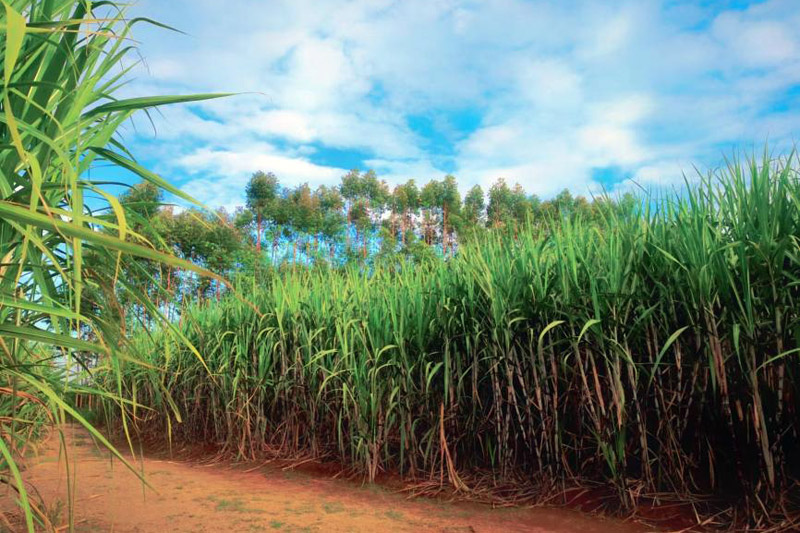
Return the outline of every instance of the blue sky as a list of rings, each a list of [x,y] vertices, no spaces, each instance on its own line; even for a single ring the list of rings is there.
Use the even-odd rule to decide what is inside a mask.
[[[635,182],[651,188],[682,183],[682,172],[719,164],[733,149],[760,149],[767,138],[778,149],[789,147],[800,132],[800,8],[799,0],[733,1],[639,0],[635,1],[429,0],[139,0],[130,15],[151,17],[184,30],[189,36],[140,26],[135,33],[143,60],[126,92],[137,95],[221,91],[245,93],[233,98],[165,109],[155,117],[156,133],[142,116],[124,134],[139,158],[207,205],[232,207],[242,202],[244,185],[254,170],[273,171],[286,185],[336,183],[347,168],[373,168],[392,184],[414,177],[420,183],[453,172],[465,188],[477,182],[486,188],[499,177],[522,184],[528,191],[547,198],[565,187],[582,194],[600,189],[623,190]]]

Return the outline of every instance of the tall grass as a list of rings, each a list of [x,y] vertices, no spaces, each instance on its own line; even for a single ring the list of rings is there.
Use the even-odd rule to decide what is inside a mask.
[[[795,155],[776,159],[736,161],[682,193],[648,201],[632,211],[609,209],[597,223],[555,219],[514,236],[494,234],[462,247],[452,260],[426,268],[410,266],[394,271],[299,272],[276,276],[268,286],[250,288],[256,309],[235,297],[187,310],[181,330],[201,351],[215,379],[210,378],[191,352],[164,337],[140,339],[142,354],[154,366],[126,368],[124,385],[139,403],[159,405],[168,389],[184,421],[179,424],[155,414],[141,414],[140,429],[184,442],[211,442],[248,459],[268,449],[326,455],[363,470],[371,478],[384,469],[414,476],[435,475],[467,491],[458,473],[488,468],[498,480],[523,473],[543,488],[591,480],[612,487],[621,504],[632,507],[642,496],[712,494],[738,503],[748,513],[734,518],[758,525],[785,514],[795,504],[784,497],[798,480],[797,381],[800,329],[797,302],[800,273],[800,166]]]
[[[118,200],[88,178],[87,171],[99,161],[138,174],[144,179],[188,199],[185,195],[136,163],[118,136],[118,129],[137,111],[164,104],[208,98],[215,95],[147,97],[123,99],[116,97],[136,61],[128,61],[134,52],[129,32],[140,20],[127,20],[123,9],[115,3],[66,0],[5,0],[0,7],[0,56],[3,60],[0,99],[0,483],[11,489],[24,512],[26,529],[33,531],[36,520],[51,528],[44,513],[33,505],[18,462],[26,445],[41,426],[76,419],[120,457],[104,438],[67,400],[74,391],[102,395],[126,410],[131,404],[113,382],[103,390],[82,383],[90,362],[115,373],[127,364],[139,364],[129,354],[123,329],[119,322],[117,295],[125,292],[135,301],[150,302],[118,275],[121,262],[140,257],[196,270],[195,265],[158,252],[143,237],[130,230],[125,212]]]

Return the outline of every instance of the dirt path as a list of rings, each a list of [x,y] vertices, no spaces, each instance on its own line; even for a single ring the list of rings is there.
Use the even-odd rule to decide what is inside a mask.
[[[86,432],[71,428],[66,431],[71,450],[70,461],[76,474],[76,527],[77,531],[152,532],[172,531],[189,532],[321,531],[326,532],[409,532],[413,531],[464,532],[602,533],[610,532],[629,533],[648,531],[643,526],[583,514],[576,511],[544,508],[503,510],[480,505],[447,503],[422,498],[410,499],[385,489],[272,468],[248,472],[225,465],[206,466],[190,462],[170,461],[146,456],[143,467],[148,480],[159,491],[144,490],[141,482],[118,461],[110,461],[107,452],[97,448]],[[39,490],[54,523],[65,524],[64,508],[66,480],[55,439],[51,439],[30,462],[26,475]],[[8,510],[11,500],[10,494],[0,491],[0,510]]]

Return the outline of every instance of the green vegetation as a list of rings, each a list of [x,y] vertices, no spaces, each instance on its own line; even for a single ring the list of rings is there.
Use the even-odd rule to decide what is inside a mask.
[[[0,93],[0,480],[24,512],[25,527],[32,532],[36,521],[50,528],[56,527],[33,500],[18,464],[30,441],[44,429],[71,419],[83,424],[98,440],[122,458],[72,404],[76,393],[101,396],[111,403],[126,404],[118,386],[101,389],[85,380],[88,367],[117,373],[123,360],[130,365],[138,364],[128,351],[124,328],[119,327],[120,298],[146,305],[149,301],[136,286],[120,276],[121,265],[136,257],[210,275],[206,269],[155,250],[144,236],[133,230],[119,201],[86,176],[86,171],[100,161],[135,172],[154,186],[191,199],[133,161],[116,133],[135,111],[164,104],[208,98],[216,95],[147,97],[124,99],[114,97],[134,63],[121,64],[133,54],[129,33],[140,20],[125,20],[123,11],[112,2],[6,0],[0,7],[0,55],[3,59],[2,86]],[[169,329],[167,320],[153,308],[149,318]],[[70,490],[68,505],[71,529],[73,496]],[[90,210],[87,198],[103,208]]]
[[[242,283],[239,294],[226,296],[213,305],[193,304],[181,316],[181,331],[203,355],[212,377],[190,350],[159,334],[138,337],[138,350],[151,366],[125,367],[124,389],[140,403],[160,408],[140,418],[139,431],[185,442],[215,443],[243,458],[254,458],[265,449],[318,454],[361,468],[371,480],[384,469],[412,476],[440,475],[460,490],[468,490],[458,474],[488,468],[498,480],[521,474],[543,489],[578,482],[597,482],[613,489],[620,504],[630,508],[649,495],[711,494],[738,503],[752,525],[783,515],[793,503],[785,498],[798,477],[796,377],[800,334],[796,301],[800,276],[800,165],[795,155],[775,160],[762,158],[736,162],[680,193],[643,202],[599,202],[567,217],[559,210],[530,219],[527,225],[504,224],[490,197],[488,218],[497,229],[466,238],[447,261],[375,263],[374,268],[291,268],[267,274],[259,283]],[[170,411],[167,401],[175,403],[184,422],[155,414]]]
[[[129,211],[129,225],[161,250],[197,264],[231,280],[266,282],[273,270],[292,268],[395,267],[404,262],[424,263],[454,256],[460,245],[488,231],[502,229],[519,231],[529,219],[538,220],[557,217],[594,219],[614,201],[606,197],[591,202],[564,191],[551,200],[542,201],[534,195],[528,195],[518,184],[511,188],[501,177],[489,189],[488,202],[480,186],[471,187],[462,203],[455,177],[447,175],[441,181],[431,180],[420,189],[412,179],[392,189],[372,171],[362,172],[355,169],[342,176],[339,186],[321,186],[313,190],[305,183],[292,188],[282,186],[276,175],[259,171],[253,174],[244,191],[245,204],[231,213],[222,210],[212,213],[198,209],[176,211],[173,206],[165,206],[162,191],[146,181],[136,185],[120,196],[121,205]],[[194,275],[179,268],[141,261],[123,266],[125,277],[159,305],[169,302],[170,318],[178,315],[178,309],[191,301],[201,301],[221,295],[226,289],[223,283]],[[150,324],[148,310],[142,306],[126,306],[129,328]],[[637,201],[629,194],[623,197],[621,203],[630,207]]]
[[[465,474],[482,470],[501,482],[523,478],[545,491],[581,483],[603,484],[626,509],[660,495],[683,498],[702,493],[733,504],[730,521],[759,527],[797,512],[798,502],[790,497],[800,475],[797,448],[800,255],[800,163],[796,155],[739,161],[676,194],[658,198],[582,199],[565,192],[545,202],[499,179],[485,196],[478,186],[461,198],[453,175],[418,187],[413,179],[392,189],[373,172],[350,171],[337,187],[282,187],[274,174],[255,173],[246,191],[246,206],[232,214],[163,207],[163,192],[191,199],[136,163],[116,133],[136,110],[217,95],[115,99],[129,69],[119,65],[132,50],[127,38],[133,24],[115,4],[49,0],[12,0],[2,5],[3,82],[0,97],[0,481],[14,492],[28,529],[59,526],[31,498],[18,464],[29,443],[49,427],[74,419],[123,459],[81,412],[104,417],[113,427],[176,441],[212,443],[241,458],[254,458],[268,450],[332,458],[363,471],[373,481],[380,471],[397,471],[408,477],[435,476],[466,492]],[[145,181],[116,198],[86,175],[99,160],[136,173]],[[242,512],[239,500],[220,500],[217,509]],[[72,521],[72,495],[66,503]]]

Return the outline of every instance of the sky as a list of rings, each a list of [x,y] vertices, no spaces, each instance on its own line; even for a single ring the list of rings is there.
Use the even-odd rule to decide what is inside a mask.
[[[203,103],[164,108],[149,121],[141,116],[123,134],[136,157],[208,206],[232,208],[243,203],[245,184],[255,170],[272,171],[286,186],[333,184],[350,168],[373,169],[392,185],[413,177],[420,184],[452,172],[464,190],[476,183],[487,189],[500,176],[545,199],[567,187],[576,194],[680,185],[698,169],[714,168],[738,150],[789,149],[800,133],[800,1],[796,0],[662,0],[612,1],[454,0],[139,0],[128,14],[146,16],[182,30],[186,35],[138,24],[134,32],[141,60],[124,92],[129,96],[225,91],[239,95]]]

